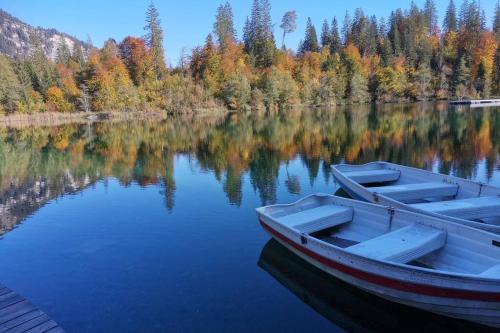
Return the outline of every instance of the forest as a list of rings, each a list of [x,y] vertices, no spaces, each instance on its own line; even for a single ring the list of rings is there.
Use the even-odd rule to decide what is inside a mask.
[[[395,9],[387,19],[366,15],[361,8],[345,14],[341,26],[336,16],[325,20],[318,32],[309,17],[302,42],[295,51],[286,47],[286,36],[296,30],[297,13],[292,10],[284,13],[281,22],[272,22],[270,0],[254,0],[240,39],[234,27],[232,8],[228,1],[216,9],[213,31],[207,35],[205,44],[194,48],[189,56],[182,57],[176,67],[165,65],[164,34],[158,9],[151,3],[146,12],[145,35],[141,37],[130,36],[119,42],[109,38],[102,48],[92,48],[88,51],[60,42],[55,60],[49,59],[41,46],[39,36],[30,36],[30,55],[23,58],[10,58],[0,53],[0,115],[51,112],[166,111],[173,114],[188,113],[202,109],[263,110],[283,109],[296,105],[326,106],[375,102],[400,102],[436,99],[485,98],[500,95],[500,4],[496,4],[491,28],[487,26],[487,16],[477,0],[465,0],[458,6],[450,0],[442,22],[438,22],[435,0],[426,0],[422,9],[412,2],[409,9]],[[278,43],[273,31],[275,26],[282,34]]]

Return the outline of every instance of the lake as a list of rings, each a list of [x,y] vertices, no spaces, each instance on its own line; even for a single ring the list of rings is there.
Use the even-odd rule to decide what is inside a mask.
[[[46,127],[0,128],[0,281],[32,301],[70,332],[278,332],[407,331],[478,332],[483,328],[473,324],[434,315],[381,300],[326,275],[291,254],[267,235],[258,224],[254,208],[266,204],[291,202],[314,192],[334,193],[338,189],[330,173],[330,165],[341,162],[362,163],[380,159],[477,180],[500,186],[500,108],[455,108],[443,103],[341,107],[330,110],[303,110],[271,114],[233,114],[215,117],[171,118],[155,121],[105,122]]]

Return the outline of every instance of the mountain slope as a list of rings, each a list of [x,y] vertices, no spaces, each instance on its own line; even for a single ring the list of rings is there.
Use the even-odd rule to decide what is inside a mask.
[[[29,54],[30,48],[30,34],[37,34],[47,55],[51,59],[55,59],[57,53],[57,49],[63,38],[71,51],[75,45],[80,45],[85,51],[92,47],[87,43],[85,43],[65,33],[62,33],[54,29],[46,29],[38,27],[34,27],[20,20],[6,12],[0,9],[0,52],[12,57],[25,57]]]

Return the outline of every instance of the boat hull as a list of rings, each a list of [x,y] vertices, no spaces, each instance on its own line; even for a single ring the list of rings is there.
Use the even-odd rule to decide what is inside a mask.
[[[344,258],[334,255],[327,258],[283,234],[264,219],[260,219],[261,226],[276,240],[299,257],[331,275],[343,281],[377,296],[395,302],[449,317],[471,321],[487,326],[500,328],[500,291],[492,293],[490,298],[487,293],[481,291],[475,292],[471,289],[450,289],[432,285],[417,284],[403,279],[397,280],[398,274],[397,270],[392,272],[389,270],[384,272],[383,268],[376,273],[360,270],[359,267],[363,267],[364,263],[351,258]],[[340,259],[335,261],[334,257]]]

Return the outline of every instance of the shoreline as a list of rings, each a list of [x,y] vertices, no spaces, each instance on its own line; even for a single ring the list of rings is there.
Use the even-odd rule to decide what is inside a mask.
[[[33,114],[13,114],[0,117],[0,128],[20,128],[36,126],[56,126],[70,124],[89,123],[106,121],[115,122],[137,120],[161,120],[167,118],[172,115],[165,111],[119,112],[93,112],[89,113],[83,112],[61,113],[53,112],[48,112]],[[200,109],[188,114],[184,114],[180,116],[203,116],[208,114],[213,115],[218,115],[228,112],[219,109],[215,110],[208,110]]]
[[[23,128],[37,126],[57,126],[69,124],[81,124],[99,122],[115,122],[143,120],[162,120],[171,117],[199,117],[228,115],[241,112],[236,110],[231,110],[223,108],[199,108],[187,113],[174,114],[163,110],[145,111],[124,111],[76,112],[63,113],[53,112],[48,112],[29,114],[13,114],[0,116],[0,128]],[[369,103],[362,103],[358,105],[375,105],[380,106],[389,105],[407,105],[423,103],[447,103],[451,105],[450,100],[438,100],[416,101],[386,102],[380,103],[375,102]],[[290,106],[291,110],[306,108],[320,109],[324,108],[341,107],[346,107],[353,104],[329,105],[316,105],[299,104]],[[481,104],[480,106],[484,107],[489,106]],[[454,106],[459,107],[462,105],[455,105]]]

